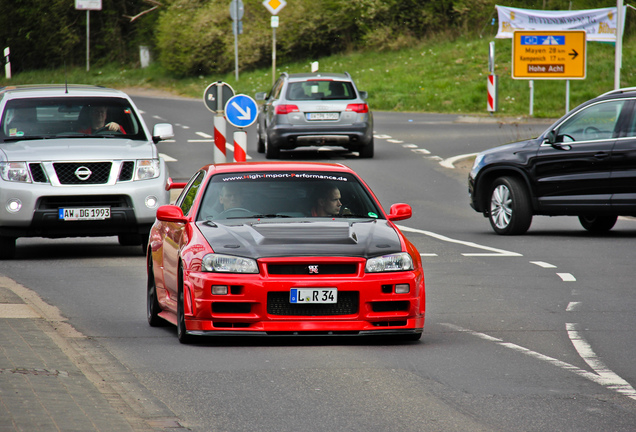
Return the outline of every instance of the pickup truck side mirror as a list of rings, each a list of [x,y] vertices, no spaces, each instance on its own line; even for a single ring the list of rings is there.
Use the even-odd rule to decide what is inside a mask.
[[[153,130],[152,139],[155,144],[160,141],[169,139],[174,138],[174,132],[172,124],[166,123],[159,123],[154,126]]]

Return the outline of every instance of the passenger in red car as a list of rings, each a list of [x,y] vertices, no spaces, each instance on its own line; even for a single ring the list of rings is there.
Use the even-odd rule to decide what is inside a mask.
[[[320,189],[318,193],[315,205],[311,211],[311,216],[329,216],[338,215],[342,206],[340,190],[335,186],[330,186],[325,188]]]

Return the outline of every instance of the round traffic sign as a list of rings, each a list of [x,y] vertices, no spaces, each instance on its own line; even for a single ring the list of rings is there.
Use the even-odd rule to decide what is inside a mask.
[[[227,101],[234,96],[235,92],[229,84],[219,81],[209,85],[205,90],[203,96],[203,101],[208,109],[213,112],[222,112]]]
[[[225,115],[228,122],[232,125],[238,128],[244,128],[248,127],[254,123],[258,114],[258,105],[251,97],[243,94],[239,94],[228,100],[225,106]]]

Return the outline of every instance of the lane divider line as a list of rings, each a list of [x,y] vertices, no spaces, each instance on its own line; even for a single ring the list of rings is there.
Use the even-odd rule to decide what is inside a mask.
[[[556,266],[545,262],[539,261],[530,261],[530,263],[541,267],[544,268],[557,268]]]
[[[599,383],[604,386],[617,392],[636,400],[636,390],[630,384],[607,367],[598,357],[589,344],[580,334],[577,328],[578,324],[566,323],[566,327],[569,337],[578,353],[584,360],[594,371],[598,376]]]
[[[636,391],[630,384],[608,369],[599,361],[593,363],[603,375],[586,371],[568,363],[559,360],[536,352],[516,344],[505,342],[501,339],[493,337],[487,334],[467,329],[448,323],[440,323],[444,326],[456,331],[466,333],[485,340],[489,341],[539,360],[544,361],[552,365],[571,372],[607,388],[611,390],[616,391],[632,399],[636,400]],[[579,338],[577,342],[583,350],[585,348],[586,342]],[[571,336],[579,336],[577,333]]]
[[[558,276],[565,282],[572,282],[576,281],[576,278],[570,273],[557,273]]]
[[[435,238],[439,240],[451,243],[459,244],[473,248],[475,248],[489,251],[492,253],[462,253],[463,256],[485,256],[508,257],[513,257],[524,256],[518,253],[481,245],[471,242],[454,239],[428,231],[421,230],[400,225],[397,227],[402,231],[416,233]]]

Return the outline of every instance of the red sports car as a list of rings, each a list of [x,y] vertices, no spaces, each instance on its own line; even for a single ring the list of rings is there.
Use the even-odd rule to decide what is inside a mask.
[[[411,207],[406,204],[393,204],[387,215],[370,189],[349,167],[337,164],[291,163],[241,163],[204,166],[187,183],[171,184],[184,189],[175,204],[160,207],[150,234],[147,261],[147,316],[150,326],[160,326],[167,321],[177,326],[178,339],[184,343],[196,336],[279,335],[398,335],[407,341],[421,338],[425,312],[425,284],[420,254],[393,223],[411,217]]]

